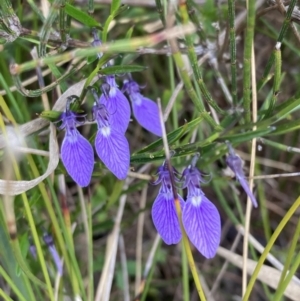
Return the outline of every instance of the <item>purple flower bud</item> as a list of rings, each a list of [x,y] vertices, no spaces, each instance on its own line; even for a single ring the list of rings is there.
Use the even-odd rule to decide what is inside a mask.
[[[184,182],[183,187],[188,189],[187,200],[182,212],[182,222],[187,235],[192,243],[198,250],[201,254],[207,258],[211,258],[215,256],[217,250],[220,243],[221,231],[221,222],[219,212],[213,203],[207,199],[200,187],[200,183],[202,180],[201,172],[194,166],[190,165],[183,171]]]
[[[29,250],[29,251],[32,256],[36,261],[37,258],[37,252],[36,247],[32,241],[32,239],[29,239],[29,245],[30,243]]]
[[[121,132],[115,128],[116,124],[111,124],[111,118],[105,105],[97,103],[95,103],[93,109],[93,114],[94,118],[97,122],[98,126],[98,130],[95,141],[95,145],[96,151],[99,157],[110,171],[119,179],[121,180],[126,178],[130,164],[130,154],[129,145],[127,140],[123,132]]]
[[[248,183],[245,178],[245,176],[243,170],[243,164],[241,158],[237,155],[235,153],[232,147],[228,141],[227,144],[229,150],[229,154],[226,159],[226,163],[235,174],[236,178],[239,182],[242,187],[251,200],[254,207],[257,208],[258,204],[256,199],[249,187]]]
[[[94,156],[93,149],[91,145],[88,140],[83,137],[76,128],[76,125],[83,123],[77,120],[78,115],[73,112],[69,110],[69,104],[67,104],[67,108],[65,112],[61,114],[60,119],[62,123],[59,129],[65,129],[66,133],[62,143],[61,150],[61,158],[64,165],[68,173],[72,178],[79,186],[84,187],[88,186],[91,180],[94,164]]]
[[[44,241],[48,248],[52,257],[58,272],[60,275],[61,277],[63,274],[63,264],[55,247],[52,236],[50,234],[44,233],[43,237]]]
[[[131,80],[126,82],[125,80],[123,90],[126,91],[131,101],[134,115],[140,125],[150,132],[158,136],[162,137],[162,131],[159,116],[159,112],[157,104],[153,101],[143,96],[140,92],[140,87],[135,81]]]
[[[159,167],[158,172],[158,180],[151,184],[156,185],[160,183],[162,184],[160,189],[158,195],[155,200],[152,207],[152,217],[155,227],[165,243],[169,245],[172,244],[177,244],[181,239],[182,235],[178,218],[176,211],[174,198],[173,194],[171,181],[169,171],[166,164]],[[179,194],[178,198],[182,209],[184,206],[184,201]],[[177,170],[173,169],[174,173],[174,177],[177,181],[176,175],[176,171]]]
[[[130,119],[130,106],[127,99],[124,95],[118,88],[114,76],[106,76],[106,82],[103,88],[104,92],[99,99],[99,103],[105,105],[110,117],[110,123],[113,128],[118,132],[125,133],[128,127]]]
[[[101,46],[101,43],[102,45],[100,38],[99,40],[98,34],[96,29],[93,29],[92,32],[94,40],[93,39],[92,45],[93,47],[97,47]],[[100,59],[101,58],[103,54],[102,53],[98,53],[97,56]]]

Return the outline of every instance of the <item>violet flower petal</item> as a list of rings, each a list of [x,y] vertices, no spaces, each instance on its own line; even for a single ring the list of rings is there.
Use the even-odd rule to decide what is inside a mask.
[[[221,229],[221,225],[220,216],[218,211],[214,204],[207,199],[204,194],[201,195],[188,197],[182,212],[182,220],[184,228],[189,238],[192,243],[204,257],[211,258],[215,256],[218,247],[220,243]]]
[[[64,165],[68,173],[72,178],[79,186],[84,187],[88,186],[91,180],[93,170],[94,166],[94,156],[93,149],[89,141],[82,136],[77,129],[73,129],[67,131],[62,144],[61,149],[61,158]]]
[[[139,93],[135,93],[130,95],[130,98],[132,102],[132,106],[134,115],[137,120],[141,126],[150,132],[160,137],[162,136],[162,131],[159,116],[159,110],[157,104],[153,101],[145,97]]]
[[[250,188],[247,181],[244,177],[237,174],[236,173],[236,177],[240,184],[243,188],[246,193],[251,200],[254,207],[257,208],[258,206],[257,200],[256,199],[254,195],[250,189]]]
[[[235,174],[236,178],[239,182],[242,187],[251,200],[253,204],[253,205],[256,209],[258,206],[257,200],[251,191],[247,181],[246,181],[243,170],[243,166],[241,158],[237,155],[235,154],[233,149],[230,144],[228,144],[229,150],[229,154],[226,159],[226,163]]]
[[[126,178],[130,164],[130,154],[129,145],[127,140],[123,133],[119,133],[119,132],[107,126],[99,129],[98,130],[95,142],[96,151],[99,157],[106,166],[118,179],[122,180]]]
[[[178,218],[175,207],[174,198],[172,192],[166,193],[162,193],[160,192],[156,198],[153,204],[152,209],[152,216],[153,222],[157,231],[160,235],[164,242],[169,245],[172,244],[177,244],[181,239],[182,235]],[[185,204],[182,198],[178,195],[180,203],[182,209]]]
[[[57,269],[57,271],[61,277],[63,274],[63,263],[57,251],[55,246],[54,245],[50,245],[52,246],[49,246],[49,250],[52,256],[54,262]]]
[[[127,99],[124,95],[117,87],[111,86],[109,94],[107,96],[102,94],[100,98],[100,103],[104,105],[107,109],[109,113],[110,124],[115,130],[120,132],[125,133],[128,127],[131,112],[129,103]]]

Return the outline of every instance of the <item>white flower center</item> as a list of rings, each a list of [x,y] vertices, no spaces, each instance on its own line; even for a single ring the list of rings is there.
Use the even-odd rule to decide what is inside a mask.
[[[200,205],[202,201],[202,197],[200,196],[193,196],[191,199],[192,204],[194,204],[192,205],[196,207],[200,206]]]
[[[116,87],[111,87],[109,92],[109,96],[112,97],[114,97],[116,94]]]
[[[132,100],[136,106],[140,106],[142,103],[142,97],[140,93],[133,93],[131,97],[132,97]]]
[[[106,137],[110,136],[111,132],[111,128],[109,127],[102,127],[100,130],[103,136]]]

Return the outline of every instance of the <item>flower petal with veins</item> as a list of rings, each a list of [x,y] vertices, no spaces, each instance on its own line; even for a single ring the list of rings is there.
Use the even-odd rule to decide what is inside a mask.
[[[134,115],[137,120],[141,126],[150,132],[156,135],[161,137],[162,135],[162,131],[159,116],[159,110],[157,104],[153,101],[145,97],[139,93],[136,93],[131,95],[132,106]]]
[[[177,244],[181,239],[182,235],[178,218],[176,211],[174,199],[172,192],[171,191],[166,193],[159,193],[154,202],[152,208],[152,219],[157,231],[160,235],[165,243],[169,245],[172,244]],[[178,195],[180,203],[182,209],[185,204],[182,198]]]
[[[67,130],[61,148],[61,158],[64,165],[68,173],[71,177],[79,186],[84,187],[88,186],[90,182],[94,166],[94,156],[93,149],[91,145],[88,140],[81,135],[76,128]]]
[[[120,131],[121,133],[125,133],[128,127],[131,112],[129,103],[127,99],[121,91],[116,87],[111,87],[108,95],[106,97],[103,93],[101,96],[99,102],[105,106],[109,114],[110,124],[116,131]]]
[[[127,140],[123,133],[121,133],[107,126],[98,129],[95,144],[96,151],[99,157],[106,166],[118,179],[122,180],[126,178],[129,169],[130,163],[130,154],[129,145]]]
[[[221,229],[221,225],[220,216],[218,211],[214,204],[208,200],[204,194],[200,194],[197,196],[192,196],[188,197],[182,212],[182,220],[184,228],[189,238],[192,243],[198,250],[201,254],[207,258],[211,258],[215,256],[218,247],[220,243]]]

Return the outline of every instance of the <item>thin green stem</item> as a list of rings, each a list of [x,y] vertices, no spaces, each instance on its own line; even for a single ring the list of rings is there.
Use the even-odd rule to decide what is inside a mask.
[[[182,250],[181,254],[182,266],[182,276],[183,294],[183,299],[184,301],[188,301],[190,300],[189,285],[189,281],[188,266],[188,262],[186,252],[184,247],[182,246],[181,250]]]
[[[219,131],[223,130],[222,129],[211,117],[207,111],[205,109],[203,103],[199,100],[191,82],[182,57],[180,52],[174,52],[172,56],[178,69],[183,82],[185,86],[187,92],[192,101],[199,112],[203,114],[203,118],[215,129]]]
[[[277,45],[276,49],[280,49],[284,38],[291,21],[291,16],[297,2],[297,0],[291,0],[288,9],[286,13],[285,19],[281,28],[279,35],[277,39]],[[273,51],[268,61],[262,77],[257,86],[257,91],[259,91],[263,86],[267,80],[269,76],[270,71],[273,65],[275,58],[274,52]]]
[[[72,286],[75,296],[78,296],[81,289],[81,291],[83,296],[86,301],[85,291],[82,278],[79,269],[77,260],[76,260],[72,246],[73,245],[69,238],[68,231],[65,224],[61,213],[61,209],[58,203],[57,197],[55,192],[51,183],[49,185],[50,190],[53,198],[57,213],[53,209],[51,201],[47,192],[44,184],[42,182],[38,185],[48,213],[61,251],[66,264],[67,269],[70,276]],[[39,173],[36,165],[31,156],[28,156],[30,167],[35,177],[39,177]],[[66,242],[64,240],[61,231],[63,232]],[[59,219],[60,223],[58,223],[57,214]]]
[[[270,139],[261,138],[261,142],[266,145],[268,145],[275,148],[280,150],[283,151],[299,154],[300,152],[300,148],[296,148],[296,147],[289,146],[276,142],[269,140]]]
[[[1,265],[0,266],[0,274],[9,286],[19,299],[21,301],[27,301],[23,295],[15,284],[9,276]]]
[[[251,62],[252,48],[254,36],[255,18],[255,6],[256,0],[249,0],[248,3],[249,3],[247,11],[247,25],[246,30],[244,50],[243,73],[243,105],[246,123],[251,123],[251,72],[255,72],[255,70],[251,70]]]
[[[94,0],[88,0],[88,12],[91,16],[94,12]]]
[[[228,10],[229,30],[229,41],[231,65],[231,92],[232,96],[233,104],[236,105],[238,104],[237,95],[237,78],[236,57],[236,45],[235,24],[235,0],[228,0]]]
[[[182,223],[182,214],[179,199],[177,198],[173,201],[175,201],[175,205],[177,214],[180,224],[180,226],[182,234],[182,240],[186,253],[188,262],[191,270],[195,285],[201,301],[206,301],[206,298],[203,291],[200,279],[198,274],[193,256],[188,238]]]
[[[14,110],[17,117],[18,122],[23,123],[25,122],[27,118],[26,119],[27,112],[25,111],[22,112],[13,94],[10,90],[2,74],[0,72],[0,85],[3,87],[7,94],[9,102],[11,103],[10,107]]]
[[[177,37],[180,33],[181,35],[192,30],[189,26],[187,27],[177,27],[157,33],[142,37],[127,39],[118,40],[114,42],[106,43],[96,47],[92,47],[84,49],[78,49],[66,52],[51,56],[43,57],[18,65],[19,64],[14,64],[10,66],[11,73],[14,75],[36,68],[39,64],[41,66],[50,62],[56,63],[63,61],[68,61],[74,58],[85,58],[96,55],[100,52],[105,53],[117,53],[134,52],[141,47],[150,47],[158,44],[166,40],[171,37]]]
[[[11,298],[0,288],[0,295],[3,299],[5,301],[15,301]]]
[[[193,72],[194,75],[197,83],[204,97],[204,98],[211,107],[215,109],[216,112],[221,114],[225,114],[225,113],[217,104],[213,99],[204,82],[202,76],[201,71],[198,64],[197,57],[193,43],[193,39],[191,35],[187,34],[185,37],[186,42],[188,51],[188,55],[190,60]],[[180,11],[183,25],[187,25],[189,22],[189,15],[187,9],[186,2],[181,0],[180,5]]]
[[[87,205],[87,209],[88,227],[88,253],[89,263],[88,261],[89,269],[89,281],[91,282],[89,285],[90,296],[89,296],[91,301],[93,301],[94,295],[94,274],[93,255],[93,233],[92,214],[92,206],[91,201],[89,198]]]
[[[279,91],[281,79],[281,63],[282,65],[281,56],[281,52],[280,48],[278,49],[275,48],[273,52],[274,52],[275,63],[274,70],[273,92],[273,94],[268,108],[266,113],[265,118],[268,118],[272,113],[276,103]]]
[[[295,232],[293,236],[292,242],[290,247],[289,247],[287,256],[283,271],[282,271],[280,279],[277,288],[273,301],[280,300],[280,299],[286,288],[285,283],[285,282],[287,278],[289,276],[293,277],[294,273],[291,271],[288,272],[288,270],[292,261],[293,256],[295,253],[296,248],[300,233],[300,219],[298,219],[298,221]],[[297,262],[297,258],[295,262],[296,263]],[[287,277],[287,272],[288,274],[288,276]],[[289,282],[288,280],[287,285]]]
[[[298,254],[293,265],[292,266],[288,274],[280,287],[281,288],[278,288],[274,297],[273,301],[277,301],[282,300],[282,296],[284,293],[293,276],[294,276],[297,271],[300,264],[300,253],[298,253]]]
[[[27,0],[27,2],[30,6],[31,8],[34,12],[39,18],[43,23],[45,21],[45,17],[43,15],[41,11],[36,4],[34,0]]]
[[[38,50],[39,57],[43,57],[46,56],[46,46],[51,32],[52,26],[52,25],[57,17],[58,13],[59,13],[60,3],[61,0],[56,0],[52,3],[51,8],[49,14],[46,19],[44,24],[41,30],[40,37],[40,44]]]
[[[247,289],[244,296],[242,301],[248,301],[255,282],[257,278],[259,272],[267,256],[279,235],[280,234],[287,223],[291,218],[300,205],[300,197],[298,197],[294,203],[285,215],[277,227],[268,243],[267,244],[257,264],[248,284]]]
[[[60,35],[62,43],[62,50],[65,46],[66,48],[66,36],[65,25],[66,27],[65,20],[65,8],[66,0],[61,0],[59,12],[59,25]]]
[[[198,34],[202,44],[206,46],[207,44],[207,38],[205,32],[202,27],[201,24],[201,20],[196,12],[196,8],[195,3],[191,0],[187,0],[186,3],[189,17],[191,20],[195,25],[197,29],[197,34]]]
[[[19,93],[20,93],[25,96],[30,97],[36,97],[40,96],[44,93],[46,93],[54,89],[57,85],[61,83],[69,77],[80,70],[83,66],[80,61],[75,64],[72,69],[67,71],[61,76],[52,82],[52,83],[45,87],[41,89],[31,90],[25,89],[22,84],[22,82],[19,75],[17,74],[12,74],[13,81]],[[52,64],[50,61],[49,64],[50,69]]]
[[[161,2],[161,0],[155,0],[156,5],[156,9],[159,15],[160,19],[165,27],[166,23],[165,18],[165,13],[163,13],[167,11],[166,10],[165,11]]]

